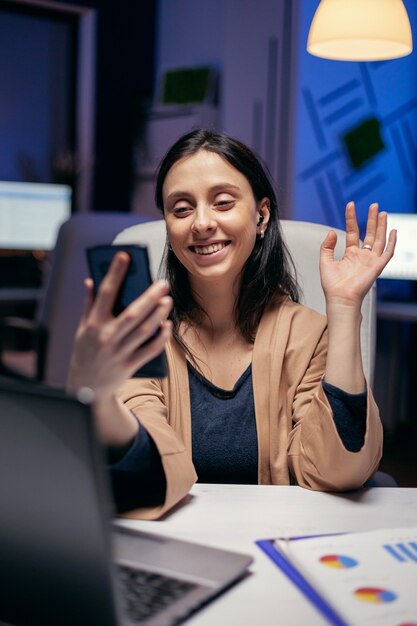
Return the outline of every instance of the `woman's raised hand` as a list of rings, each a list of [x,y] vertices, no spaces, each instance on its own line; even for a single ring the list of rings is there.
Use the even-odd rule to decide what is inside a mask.
[[[394,254],[396,242],[396,230],[391,231],[387,240],[387,212],[378,212],[378,203],[371,204],[369,210],[365,238],[361,247],[354,203],[350,201],[346,207],[346,249],[343,257],[340,261],[334,260],[334,251],[338,237],[334,231],[330,231],[321,245],[320,258],[320,270],[322,286],[325,294],[327,306],[340,305],[356,308],[360,307],[363,299],[375,281]]]
[[[93,295],[93,285],[91,279],[85,280],[88,293],[84,312],[76,333],[67,386],[71,391],[85,386],[91,388],[100,400],[110,397],[119,386],[142,366],[161,353],[172,332],[172,324],[167,318],[172,307],[168,283],[162,280],[155,283],[115,318],[112,313],[115,300],[130,262],[129,255],[122,251],[115,255],[108,272],[99,288],[95,299]],[[158,329],[160,330],[156,337],[147,342]]]

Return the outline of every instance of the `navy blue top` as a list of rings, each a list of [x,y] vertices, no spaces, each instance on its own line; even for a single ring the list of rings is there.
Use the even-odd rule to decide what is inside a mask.
[[[252,382],[252,365],[248,367],[230,391],[224,390],[214,385],[200,374],[192,365],[188,362],[192,427],[192,444],[193,462],[200,482],[209,483],[227,483],[256,484],[258,476],[258,448]]]
[[[256,484],[258,476],[258,448],[252,380],[252,365],[248,367],[231,390],[224,390],[214,385],[200,374],[192,365],[188,364],[191,413],[193,462],[201,482]],[[157,448],[145,428],[141,426],[135,439],[119,460],[109,465],[112,484],[117,508],[122,511],[137,507],[157,505],[163,503],[166,487],[166,483],[161,461]],[[350,394],[323,381],[322,384],[332,410],[336,428],[346,449],[352,452],[358,452],[363,445],[366,427],[367,390],[360,394]]]

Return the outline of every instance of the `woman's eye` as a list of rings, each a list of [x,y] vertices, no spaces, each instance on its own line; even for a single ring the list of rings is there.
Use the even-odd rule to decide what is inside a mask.
[[[178,216],[182,217],[188,214],[191,210],[191,208],[186,206],[179,206],[173,208],[173,213],[177,216]]]
[[[230,199],[222,199],[224,200],[219,200],[214,203],[215,206],[221,209],[222,208],[232,208],[230,207],[234,204],[234,200]]]

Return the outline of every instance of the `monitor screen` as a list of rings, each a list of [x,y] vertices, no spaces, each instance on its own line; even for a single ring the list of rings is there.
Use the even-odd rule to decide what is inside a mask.
[[[57,235],[60,225],[71,216],[71,189],[68,185],[37,183],[15,182],[8,182],[0,181],[0,248],[10,250],[52,250],[55,245]]]
[[[397,229],[397,243],[394,256],[379,277],[382,278],[412,280],[417,280],[417,214],[388,214],[388,230]]]

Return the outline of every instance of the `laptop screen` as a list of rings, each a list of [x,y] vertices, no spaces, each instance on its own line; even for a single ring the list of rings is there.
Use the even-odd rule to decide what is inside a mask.
[[[417,214],[388,214],[388,230],[397,229],[397,243],[394,256],[381,274],[380,278],[408,280],[417,280]]]
[[[50,250],[54,248],[58,231],[61,224],[71,216],[71,188],[66,185],[19,182],[10,182],[0,181],[0,248],[8,250]]]

